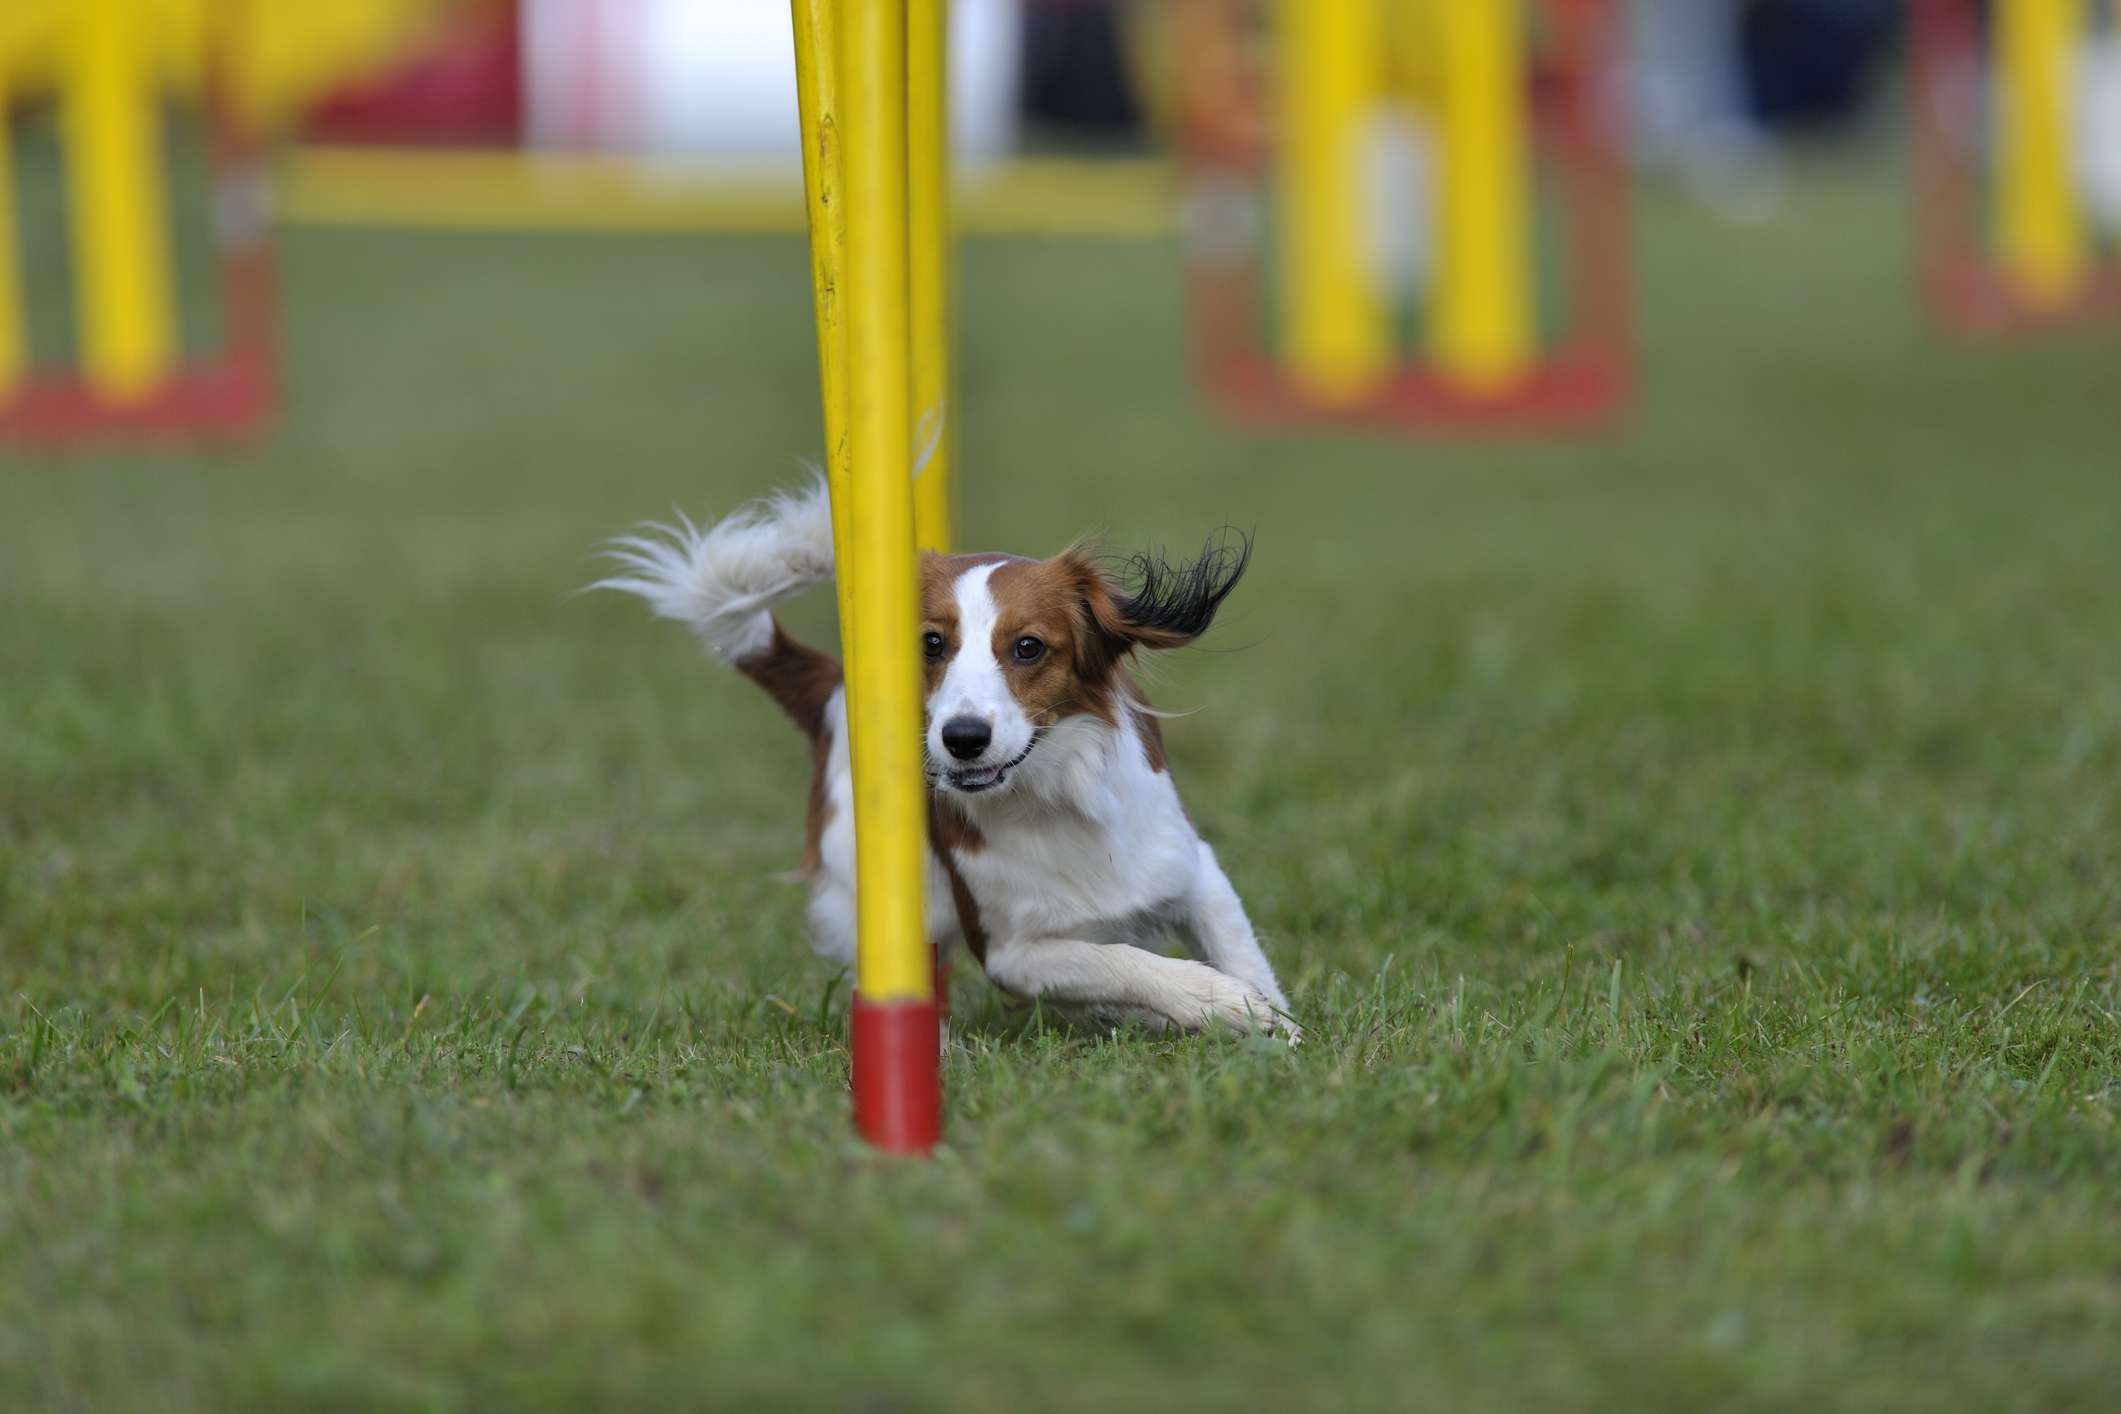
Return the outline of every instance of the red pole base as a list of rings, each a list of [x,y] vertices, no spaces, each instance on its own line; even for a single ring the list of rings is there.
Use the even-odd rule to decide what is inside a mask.
[[[867,1143],[889,1154],[926,1155],[940,1139],[941,1118],[939,1009],[934,1001],[869,1003],[857,993],[850,1008],[853,1104],[857,1131]]]

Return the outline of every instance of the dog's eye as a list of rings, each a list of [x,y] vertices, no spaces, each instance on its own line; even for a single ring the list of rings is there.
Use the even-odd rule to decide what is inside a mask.
[[[943,657],[946,646],[943,636],[933,631],[924,634],[922,641],[925,658],[931,661],[939,660]]]
[[[1029,663],[1037,661],[1046,651],[1046,644],[1041,640],[1032,636],[1025,636],[1018,639],[1013,646],[1013,656],[1019,663]]]

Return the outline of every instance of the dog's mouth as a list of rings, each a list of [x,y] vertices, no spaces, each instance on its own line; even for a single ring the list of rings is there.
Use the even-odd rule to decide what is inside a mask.
[[[997,788],[1005,783],[1010,773],[1027,759],[1038,743],[1039,737],[1035,734],[1022,753],[1009,762],[989,767],[948,769],[941,774],[952,790],[968,794],[983,793]]]

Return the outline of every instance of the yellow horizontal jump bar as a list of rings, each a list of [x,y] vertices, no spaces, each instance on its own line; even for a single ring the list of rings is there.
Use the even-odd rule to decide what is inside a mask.
[[[292,152],[280,171],[279,216],[301,225],[466,229],[641,232],[797,233],[805,229],[805,190],[794,168],[709,166],[670,160],[507,152],[391,152],[312,146]],[[1176,228],[1177,180],[1170,163],[1152,160],[1019,159],[965,174],[957,185],[955,224],[964,234],[1140,238],[1168,237]]]

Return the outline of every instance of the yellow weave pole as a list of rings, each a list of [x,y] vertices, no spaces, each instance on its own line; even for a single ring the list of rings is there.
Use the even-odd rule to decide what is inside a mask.
[[[2085,31],[2083,0],[2003,0],[1995,15],[2001,132],[1997,194],[1998,261],[2022,296],[2036,305],[2054,307],[2069,303],[2087,279],[2091,247],[2073,171],[2073,75],[2076,44]]]
[[[1440,45],[1441,200],[1437,281],[1429,333],[1430,353],[1440,375],[1466,388],[1491,391],[1527,375],[1536,357],[1532,247],[1533,239],[1525,85],[1525,23],[1520,0],[1442,0],[1433,29]]]
[[[171,373],[178,352],[160,141],[160,89],[150,44],[155,18],[134,0],[77,0],[63,83],[83,373],[93,391],[118,401],[149,393]]]
[[[925,785],[922,767],[918,608],[911,470],[906,0],[858,0],[840,13],[841,154],[847,209],[845,288],[851,450],[847,574],[852,646],[848,696],[856,818],[859,940],[856,983],[870,1004],[932,999],[932,966],[924,928],[922,888],[927,852]]]
[[[1279,218],[1282,267],[1277,289],[1284,358],[1294,381],[1311,395],[1334,402],[1359,398],[1382,382],[1393,360],[1391,313],[1371,258],[1368,139],[1382,92],[1384,32],[1378,0],[1279,0],[1276,6]]]
[[[8,121],[9,95],[5,73],[0,73],[0,405],[4,405],[20,386],[28,368],[28,340],[21,277],[21,248],[16,234],[15,191],[12,158],[13,138]]]
[[[953,533],[955,412],[953,387],[948,65],[949,0],[908,0],[909,235],[911,280],[912,416],[917,455],[926,458],[917,468],[914,489],[916,539],[923,550],[948,551]]]
[[[833,522],[839,619],[843,627],[843,655],[851,660],[851,619],[848,528],[853,517],[850,510],[846,322],[842,298],[845,287],[846,249],[845,194],[840,152],[837,0],[791,0],[804,178],[808,218],[827,477]]]

